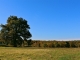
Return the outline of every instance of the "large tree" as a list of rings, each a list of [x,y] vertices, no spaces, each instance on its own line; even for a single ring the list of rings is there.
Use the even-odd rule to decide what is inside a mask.
[[[27,22],[28,21],[22,18],[18,18],[17,16],[11,16],[10,17],[9,16],[7,20],[7,24],[4,24],[6,25],[1,24],[2,29],[1,27],[0,37],[4,40],[6,40],[4,41],[8,44],[9,43],[13,45],[14,47],[18,47],[16,46],[19,45],[21,46],[24,40],[27,40],[32,37],[31,33],[29,31],[30,27]]]

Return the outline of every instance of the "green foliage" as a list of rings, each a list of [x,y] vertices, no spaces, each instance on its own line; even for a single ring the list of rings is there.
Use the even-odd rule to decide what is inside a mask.
[[[1,25],[2,29],[1,30],[0,36],[2,40],[5,40],[6,44],[10,44],[14,46],[14,47],[18,47],[16,46],[19,45],[21,46],[23,42],[23,40],[27,40],[28,38],[32,37],[31,33],[29,31],[30,27],[27,22],[28,21],[22,18],[18,18],[17,16],[10,16],[9,18],[8,16],[7,23],[8,24],[3,25],[2,23]]]

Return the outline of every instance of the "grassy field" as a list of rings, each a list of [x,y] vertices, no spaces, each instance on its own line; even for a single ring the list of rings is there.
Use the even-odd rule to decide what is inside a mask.
[[[0,60],[80,60],[80,48],[48,48],[44,49],[43,47],[43,49],[39,48],[20,48],[6,47],[0,47]]]

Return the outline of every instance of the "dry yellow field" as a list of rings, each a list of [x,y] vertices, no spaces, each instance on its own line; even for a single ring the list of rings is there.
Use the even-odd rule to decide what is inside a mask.
[[[0,47],[0,60],[80,60],[80,48],[21,48],[7,47]]]

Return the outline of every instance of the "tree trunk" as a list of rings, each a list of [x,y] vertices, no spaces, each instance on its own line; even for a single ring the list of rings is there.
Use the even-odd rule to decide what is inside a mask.
[[[13,47],[17,47],[16,35],[13,34]]]
[[[13,40],[13,46],[16,47],[17,47],[17,43],[16,40],[17,39]]]

